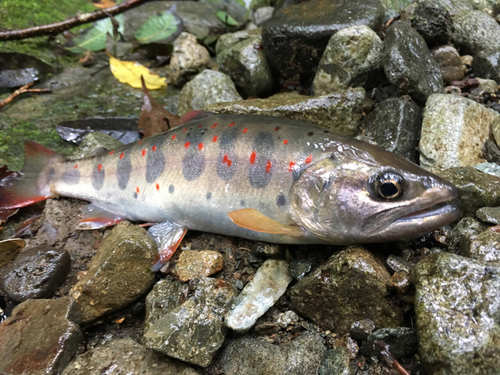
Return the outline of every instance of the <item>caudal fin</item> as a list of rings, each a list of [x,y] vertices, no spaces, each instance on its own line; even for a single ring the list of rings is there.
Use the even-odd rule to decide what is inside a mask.
[[[11,184],[0,187],[0,210],[4,210],[22,207],[50,198],[52,195],[50,191],[50,181],[54,175],[53,165],[64,160],[63,157],[35,142],[31,141],[25,141],[25,163],[20,177]]]

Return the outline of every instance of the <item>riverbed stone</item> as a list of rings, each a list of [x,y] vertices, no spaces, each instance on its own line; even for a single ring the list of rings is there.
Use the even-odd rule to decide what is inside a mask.
[[[374,331],[376,327],[374,322],[368,319],[361,319],[363,320],[356,321],[352,323],[349,334],[355,339],[360,340],[364,340]]]
[[[57,299],[49,300],[45,299],[27,300],[16,307],[10,317],[0,324],[0,373],[5,374],[55,375],[59,374],[76,354],[83,336],[79,326],[80,319],[75,301],[70,296]]]
[[[265,115],[277,117],[281,117],[308,122],[339,133],[352,136],[357,134],[358,130],[358,120],[360,120],[363,114],[363,102],[366,94],[363,88],[347,89],[341,92],[324,96],[315,97],[311,97],[294,93],[283,93],[275,95],[265,99],[258,99],[248,100],[232,103],[224,103],[216,104],[204,107],[203,110],[221,113],[249,114],[258,115]]]
[[[429,47],[446,44],[450,41],[452,29],[452,19],[449,11],[442,5],[434,1],[427,0],[418,3],[415,8],[411,21],[411,25],[423,38]]]
[[[407,327],[398,327],[396,328],[386,328],[380,329],[370,334],[362,343],[361,350],[361,354],[368,357],[379,356],[380,352],[374,349],[374,340],[381,340],[390,346],[390,352],[396,359],[414,353],[417,348],[417,334],[415,329]]]
[[[322,365],[318,372],[319,375],[330,375],[334,374],[343,375],[354,375],[356,372],[356,368],[355,364],[351,362],[349,352],[346,348],[342,347],[335,347],[327,351],[326,357],[322,364]]]
[[[155,275],[151,269],[157,250],[154,240],[147,236],[145,229],[127,222],[122,222],[113,228],[109,235],[105,237],[91,261],[87,270],[83,276],[70,291],[70,295],[74,297],[78,305],[83,322],[91,321],[100,317],[105,314],[124,307],[146,293],[154,283]]]
[[[390,83],[397,87],[403,93],[407,93],[415,100],[420,103],[425,103],[429,95],[443,91],[443,80],[441,71],[438,65],[432,57],[428,48],[423,38],[406,22],[395,22],[386,31],[385,45],[383,57],[383,62],[385,74]]]
[[[285,292],[288,285],[293,279],[288,270],[288,264],[285,260],[267,259],[257,271],[252,279],[244,288],[235,301],[235,307],[230,310],[226,315],[225,322],[228,327],[238,332],[244,332],[250,329],[254,325],[258,318],[264,314]]]
[[[417,148],[420,136],[420,130],[422,122],[422,112],[419,106],[414,102],[410,100],[398,98],[389,98],[379,103],[376,109],[363,118],[361,126],[365,131],[365,135],[372,138],[376,142],[378,146],[395,153],[413,162],[418,162],[418,153]]]
[[[482,207],[476,211],[476,214],[477,218],[483,222],[487,223],[496,224],[500,224],[500,207]]]
[[[485,140],[491,139],[491,128],[494,119],[500,116],[498,113],[472,100],[455,95],[435,94],[429,97],[424,110],[419,151],[420,149],[420,164],[424,168],[432,171],[455,167],[475,165],[486,161],[482,152]]]
[[[292,277],[298,281],[302,280],[305,276],[307,274],[311,271],[312,266],[312,262],[306,259],[296,259],[291,262],[288,268],[289,271],[292,276]]]
[[[383,76],[382,59],[383,43],[375,32],[367,26],[361,25],[357,25],[341,29],[331,37],[318,65],[317,72],[313,82],[313,88],[315,95],[320,95],[333,93],[346,88],[362,86],[366,89],[377,86]]]
[[[474,165],[474,168],[486,174],[489,174],[498,177],[500,177],[500,165],[499,165],[495,163],[479,163],[481,164]]]
[[[113,340],[105,344],[92,349],[80,355],[69,364],[62,373],[62,375],[89,375],[110,373],[121,374],[162,375],[196,375],[199,373],[183,362],[171,359],[141,345],[129,338]]]
[[[111,136],[105,133],[99,131],[95,131],[89,133],[85,135],[77,150],[71,155],[70,159],[78,159],[86,157],[93,156],[100,150],[112,150],[119,147],[123,146],[123,143]]]
[[[221,366],[225,375],[283,374],[297,375],[310,374],[315,374],[326,356],[326,349],[320,335],[312,332],[307,332],[302,334],[297,338],[286,344],[280,346],[271,344],[260,339],[247,336],[237,337],[233,338],[223,350],[221,361]]]
[[[500,25],[489,14],[479,11],[475,11],[462,12],[453,17],[453,25],[454,29],[453,38],[454,43],[459,46],[462,54],[469,54],[474,56],[483,51],[500,51]]]
[[[409,289],[411,285],[411,277],[409,272],[405,271],[396,271],[387,282],[387,287],[400,293],[406,293]]]
[[[275,8],[271,6],[267,6],[265,7],[261,7],[255,10],[252,16],[253,21],[257,26],[261,26],[263,23],[272,18],[273,14],[274,14]]]
[[[383,8],[379,0],[359,0],[340,2],[333,2],[329,0],[313,0],[306,3],[301,3],[281,8],[274,13],[273,18],[264,24],[262,32],[264,51],[273,70],[279,77],[281,86],[288,81],[297,81],[305,85],[309,84],[314,77],[321,56],[326,47],[331,36],[340,30],[353,25],[366,25],[377,32],[382,24],[383,14]]]
[[[19,254],[14,261],[10,262],[3,270],[3,274],[0,278],[0,286],[11,299],[17,302],[22,302],[32,298],[46,298],[51,296],[57,287],[63,283],[71,268],[71,261],[70,256],[66,250],[62,249],[56,249],[49,246],[42,245],[24,251]]]
[[[443,77],[444,82],[449,85],[454,81],[459,81],[463,79],[467,70],[459,55],[458,51],[454,47],[450,45],[443,45],[435,47],[431,50],[431,54],[434,59],[440,67]]]
[[[203,251],[183,250],[180,255],[173,272],[178,276],[179,280],[185,282],[197,277],[202,277],[209,276],[223,269],[224,265],[224,258],[219,252],[207,250]]]
[[[500,262],[500,233],[488,231],[485,231],[472,238],[465,239],[464,243],[461,244],[460,249],[460,255],[484,262]]]
[[[332,256],[325,263],[309,274],[291,288],[290,295],[292,304],[299,313],[312,320],[323,328],[339,333],[348,333],[354,321],[365,319],[373,321],[377,327],[398,327],[402,321],[402,312],[397,304],[391,300],[386,285],[390,275],[384,266],[370,252],[360,247],[350,247]]]
[[[243,30],[232,33],[228,33],[221,35],[217,41],[215,48],[216,56],[230,48],[236,44],[247,39],[251,36],[261,36],[261,30],[263,29],[259,28],[254,30]]]
[[[413,273],[416,288],[415,307],[420,357],[427,371],[433,374],[497,374],[500,367],[500,322],[498,318],[500,314],[500,266],[442,252],[428,256],[416,265]]]
[[[223,344],[227,331],[223,321],[225,315],[236,297],[237,291],[233,285],[223,280],[201,277],[190,281],[191,295],[179,305],[152,323],[144,334],[144,344],[150,348],[175,358],[204,367],[208,366],[216,352]]]
[[[173,50],[170,61],[168,78],[175,85],[181,85],[192,78],[197,74],[210,67],[211,63],[211,59],[208,50],[197,42],[196,36],[186,32],[182,32],[175,40],[173,44]]]
[[[499,144],[500,142],[500,116],[496,116],[498,117],[495,117],[492,123],[492,128],[493,136],[496,142],[496,144]]]
[[[474,238],[481,233],[485,231],[489,226],[471,217],[465,217],[456,224],[451,232],[448,244],[450,250],[454,251],[459,250],[465,246],[465,244],[470,242]]]
[[[500,50],[494,51],[482,51],[477,54],[474,58],[472,64],[472,69],[476,77],[482,77],[480,78],[491,79],[500,82]]]
[[[242,99],[230,77],[220,72],[206,69],[195,77],[183,87],[179,95],[178,110],[178,115],[180,116],[193,110],[199,110],[206,106],[216,103],[234,102]]]

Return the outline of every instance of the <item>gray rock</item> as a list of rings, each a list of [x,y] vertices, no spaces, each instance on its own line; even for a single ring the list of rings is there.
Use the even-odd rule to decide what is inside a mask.
[[[55,249],[49,246],[42,245],[22,252],[11,262],[3,269],[3,274],[0,278],[0,286],[7,294],[11,299],[17,302],[22,302],[31,298],[46,298],[51,296],[57,287],[61,285],[64,281],[71,268],[71,261],[70,256],[66,250],[60,249]]]
[[[485,157],[488,162],[495,163],[500,165],[500,150],[494,141],[487,140],[484,145],[484,153]],[[495,119],[494,122],[492,123],[495,123]]]
[[[414,353],[417,348],[417,337],[416,332],[414,329],[406,327],[399,327],[397,328],[384,328],[371,333],[363,342],[361,348],[361,354],[367,357],[380,356],[380,352],[374,349],[373,344],[376,339],[384,341],[388,345],[391,347],[390,352],[396,359]]]
[[[272,244],[260,242],[255,242],[251,247],[251,253],[259,257],[272,258],[283,258],[285,251],[285,245]]]
[[[318,372],[319,375],[354,375],[356,372],[355,364],[351,363],[349,353],[347,349],[343,347],[336,347],[332,349],[327,351],[326,357],[321,367]]]
[[[218,55],[238,43],[247,39],[252,35],[260,36],[260,33],[255,34],[255,31],[242,30],[244,31],[239,31],[232,33],[228,33],[221,35],[217,41],[215,50],[217,55]]]
[[[463,79],[467,70],[464,64],[461,59],[459,54],[455,48],[449,45],[445,45],[436,47],[431,50],[431,54],[434,59],[440,67],[443,77],[443,79],[446,84],[450,84],[454,81],[459,81]]]
[[[196,36],[185,32],[182,32],[176,39],[173,44],[173,50],[170,61],[169,70],[169,80],[175,85],[181,85],[205,69],[210,67],[211,63],[211,59],[208,50],[197,42]]]
[[[383,5],[385,11],[384,22],[385,23],[391,19],[402,13],[402,12],[405,8],[411,4],[413,5],[414,1],[415,0],[381,0],[381,4]]]
[[[169,358],[144,347],[133,340],[128,338],[111,341],[88,351],[74,359],[63,371],[61,375],[89,375],[109,373],[122,374],[161,375],[198,375],[197,371],[182,362]]]
[[[292,280],[292,276],[288,273],[288,263],[283,260],[268,259],[264,263],[257,271],[252,280],[248,283],[240,294],[235,302],[236,306],[229,311],[225,318],[225,322],[228,327],[238,332],[245,332],[253,326],[258,318],[264,314],[285,292],[288,285]]]
[[[415,306],[420,358],[426,369],[433,374],[497,374],[500,367],[500,322],[498,318],[500,314],[500,266],[477,261],[447,253],[441,253],[428,256],[415,267],[413,275],[416,283]]]
[[[477,54],[474,58],[472,64],[472,69],[476,77],[482,77],[480,78],[491,79],[500,82],[500,51],[496,50],[497,51],[482,51]]]
[[[121,146],[124,144],[111,136],[105,133],[98,131],[88,133],[85,137],[84,137],[77,150],[71,155],[71,159],[77,159],[91,156],[96,155],[99,151],[112,150]]]
[[[363,320],[353,322],[353,323],[350,328],[350,332],[349,332],[352,337],[358,340],[364,340],[374,331],[376,327],[374,322],[368,319],[361,319]]]
[[[253,21],[257,26],[261,26],[263,23],[272,18],[273,14],[274,14],[275,8],[271,6],[267,6],[269,7],[263,7],[256,9],[252,16]]]
[[[365,131],[364,135],[370,137],[376,142],[378,146],[395,153],[416,163],[418,159],[418,153],[417,148],[420,136],[420,130],[422,122],[422,112],[419,106],[415,103],[409,100],[397,98],[389,98],[379,103],[375,110],[368,114],[362,121],[361,126]]]
[[[233,103],[224,103],[207,106],[204,110],[220,113],[252,114],[259,115],[266,115],[278,117],[282,117],[309,122],[314,124],[339,133],[352,136],[358,133],[358,120],[362,118],[363,104],[365,96],[365,90],[362,88],[355,88],[326,96],[312,97],[296,94],[298,93],[287,93],[277,94],[269,98],[249,100]]]
[[[200,251],[190,250],[186,249],[181,252],[174,269],[173,272],[182,282],[188,281],[197,277],[204,277],[212,275],[224,268],[224,257],[217,251],[206,250]]]
[[[122,308],[143,295],[150,289],[154,282],[155,275],[150,269],[157,251],[155,242],[146,233],[145,229],[127,222],[122,222],[113,228],[111,232],[102,242],[96,254],[90,261],[88,269],[85,274],[71,289],[70,294],[77,302],[83,322],[87,322],[98,318],[105,314]]]
[[[444,6],[434,1],[422,1],[424,2],[419,2],[415,8],[411,21],[411,25],[423,38],[429,47],[439,45],[443,45],[449,43],[452,31],[452,21],[450,13]]]
[[[230,284],[222,280],[204,277],[190,281],[190,288],[194,292],[184,302],[153,322],[144,334],[144,344],[150,348],[175,358],[204,367],[210,364],[215,353],[223,344],[227,329],[224,325],[223,319],[236,295],[236,289]]]
[[[421,103],[424,103],[429,95],[443,91],[443,80],[441,71],[439,67],[432,57],[426,44],[422,37],[406,22],[396,22],[389,27],[386,32],[385,46],[383,62],[385,72],[387,79],[403,93],[408,93],[412,98]]]
[[[75,301],[69,297],[64,297],[59,299],[51,300],[42,299],[25,301],[14,309],[12,316],[0,324],[0,373],[5,374],[55,375],[59,374],[76,354],[83,336],[78,325],[80,321]]]
[[[287,374],[294,375],[315,374],[325,358],[326,352],[321,336],[317,334],[306,332],[286,345],[278,346],[258,339],[245,336],[233,339],[228,343],[223,352],[221,360],[221,366],[225,375]]]
[[[483,12],[477,11],[471,11],[469,12],[462,12],[453,17],[454,34],[453,35],[454,43],[459,46],[462,54],[470,54],[474,56],[483,51],[496,51],[500,50],[500,26],[493,17]]]
[[[500,233],[487,231],[485,231],[475,236],[467,239],[460,245],[460,255],[472,258],[479,261],[488,262],[500,262]]]
[[[404,271],[410,273],[411,271],[411,267],[409,263],[403,258],[392,254],[387,258],[386,263],[394,272],[400,271]]]
[[[470,166],[486,161],[482,153],[483,143],[491,137],[491,128],[494,118],[500,117],[498,113],[481,105],[475,101],[455,95],[436,94],[429,97],[424,110],[420,144],[420,163],[423,168],[433,171],[441,169],[463,166]]]
[[[272,92],[275,85],[274,78],[266,58],[262,49],[262,37],[255,35],[239,42],[224,50],[217,55],[217,61],[220,71],[228,75],[232,79],[239,91],[245,97],[259,97],[268,96]]]
[[[276,324],[278,325],[282,328],[286,328],[292,324],[296,324],[299,320],[299,318],[297,314],[291,310],[286,311],[286,312],[279,314],[276,320]]]
[[[498,117],[495,117],[491,125],[493,134],[495,140],[497,145],[500,143],[500,116],[496,116]]]
[[[379,0],[359,0],[340,2],[333,2],[329,0],[315,0],[305,3],[301,3],[281,8],[275,12],[273,18],[264,24],[262,34],[265,52],[269,62],[273,69],[280,77],[280,85],[288,81],[299,81],[303,84],[309,84],[314,77],[316,68],[323,52],[331,36],[341,29],[355,25],[366,25],[376,31],[380,28],[383,17],[383,8]]]
[[[484,173],[492,175],[498,177],[500,177],[500,165],[499,165],[495,163],[481,163],[473,166],[475,167],[474,168]]]
[[[409,289],[411,285],[411,276],[409,272],[405,271],[396,271],[387,282],[387,287],[390,289],[395,290],[400,293],[406,293]]]
[[[494,224],[500,224],[500,207],[482,207],[476,211],[476,214],[477,218],[483,222]]]
[[[304,259],[299,259],[292,261],[289,266],[288,269],[293,278],[297,280],[298,281],[302,280],[306,274],[308,274],[311,270],[312,266],[312,262],[308,260]]]
[[[478,88],[487,92],[490,94],[495,94],[496,90],[497,90],[498,86],[497,82],[495,80],[478,78],[479,85]]]
[[[205,70],[184,86],[179,94],[178,115],[180,116],[192,110],[198,110],[213,103],[230,102],[238,101],[242,99],[238,93],[234,84],[228,76],[219,72],[211,70]]]
[[[482,223],[478,221],[471,217],[466,217],[459,221],[455,226],[451,232],[449,242],[449,249],[454,251],[458,250],[471,240],[484,231],[488,228],[488,225]]]
[[[389,273],[385,268],[371,253],[360,247],[351,247],[334,255],[330,259],[291,288],[290,295],[291,301],[296,310],[322,327],[338,333],[348,333],[354,321],[365,319],[373,321],[377,327],[398,327],[402,321],[402,313],[400,309],[389,297],[386,284],[390,277]]]

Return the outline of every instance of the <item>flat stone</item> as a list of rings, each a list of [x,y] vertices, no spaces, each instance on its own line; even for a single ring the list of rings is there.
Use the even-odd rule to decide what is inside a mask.
[[[60,374],[78,350],[79,345],[83,338],[79,325],[80,320],[77,307],[74,300],[68,296],[58,299],[50,300],[42,299],[25,301],[14,309],[12,316],[0,324],[0,373],[5,374],[55,375]]]
[[[356,25],[342,29],[332,36],[320,60],[315,78],[314,77],[313,87],[315,95],[321,95],[333,93],[351,87],[356,87],[361,86],[367,89],[377,86],[383,76],[382,59],[383,43],[375,32],[367,26]]]
[[[211,59],[208,50],[197,42],[196,36],[183,31],[175,40],[173,44],[173,50],[170,61],[168,78],[175,85],[181,85],[199,73],[211,66]]]
[[[485,231],[472,238],[465,239],[464,243],[461,244],[460,249],[460,255],[484,262],[500,262],[500,233],[487,231]]]
[[[399,327],[397,328],[384,328],[371,333],[363,342],[361,348],[361,354],[367,357],[380,356],[380,352],[373,348],[374,341],[378,339],[383,341],[390,346],[390,352],[396,359],[414,353],[417,348],[417,337],[415,329],[404,327]]]
[[[500,165],[499,165],[495,163],[481,163],[473,166],[475,167],[474,168],[484,173],[492,175],[498,177],[500,177]]]
[[[22,302],[32,298],[46,298],[51,296],[57,287],[63,283],[71,268],[71,261],[70,256],[66,250],[62,249],[56,249],[49,246],[42,245],[21,252],[16,258],[3,269],[3,273],[0,279],[0,286],[7,294],[11,299],[17,302]]]
[[[291,301],[295,309],[304,316],[312,320],[323,328],[339,333],[345,333],[349,332],[353,322],[365,319],[373,321],[377,327],[398,327],[402,321],[402,311],[390,298],[386,285],[390,275],[384,266],[368,251],[360,247],[351,247],[332,256],[323,264],[304,278],[291,288],[290,295]]]
[[[91,321],[100,317],[105,314],[122,308],[134,301],[146,293],[154,283],[155,275],[150,269],[157,251],[155,242],[146,233],[145,229],[127,222],[122,222],[113,228],[109,235],[105,237],[91,261],[85,274],[70,291],[70,295],[74,297],[77,303],[83,322]]]
[[[489,14],[479,11],[475,11],[462,12],[453,17],[453,26],[454,30],[453,37],[454,44],[460,46],[461,54],[470,54],[474,56],[483,51],[500,51],[500,25]]]
[[[415,308],[420,357],[427,371],[434,374],[497,374],[500,367],[500,322],[498,318],[500,311],[500,266],[482,262],[443,252],[428,256],[416,265],[414,272],[416,290],[415,299]]]
[[[444,6],[435,1],[422,1],[417,3],[411,21],[411,25],[423,38],[429,47],[430,46],[443,45],[449,43],[452,31],[452,21],[450,13]]]
[[[430,51],[432,56],[437,63],[442,73],[444,82],[449,85],[454,81],[459,81],[463,79],[467,70],[459,55],[458,51],[452,46],[448,45],[443,45],[434,48]]]
[[[175,266],[174,273],[178,276],[180,281],[188,281],[196,277],[202,277],[209,276],[223,269],[224,265],[224,257],[219,252],[206,250],[206,251],[183,250],[180,254],[179,258]]]
[[[306,96],[295,93],[287,93],[277,94],[265,99],[257,99],[241,101],[234,103],[224,103],[207,106],[203,110],[223,113],[265,115],[277,117],[282,117],[309,122],[314,124],[339,133],[352,136],[357,134],[358,130],[358,122],[361,118],[363,114],[363,103],[365,96],[365,90],[362,88],[355,88],[346,90],[338,93],[325,96],[315,97]]]
[[[199,373],[186,364],[162,355],[137,343],[133,340],[129,338],[123,339],[116,339],[88,351],[74,359],[63,371],[61,375],[88,375],[112,373],[117,374],[165,375],[196,375]]]
[[[500,224],[500,207],[482,207],[476,211],[476,215],[478,219],[484,222],[494,224]]]
[[[420,163],[423,168],[433,171],[455,167],[475,165],[486,161],[482,153],[483,145],[486,140],[491,139],[491,127],[495,118],[499,117],[498,113],[472,100],[454,95],[436,94],[429,97],[424,110],[420,143],[419,147],[420,153]]]
[[[268,259],[264,263],[257,271],[252,279],[244,288],[238,297],[235,302],[235,307],[228,312],[225,319],[226,325],[230,328],[238,332],[245,332],[253,326],[258,318],[264,314],[285,292],[288,285],[292,280],[292,276],[288,273],[288,264],[285,260]]]

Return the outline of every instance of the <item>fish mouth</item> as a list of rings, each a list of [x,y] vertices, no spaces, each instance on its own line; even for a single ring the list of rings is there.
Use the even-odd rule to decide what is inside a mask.
[[[393,223],[406,223],[418,221],[422,222],[434,219],[446,219],[451,216],[458,218],[459,211],[456,205],[444,202],[433,205],[425,209],[409,213],[398,219]],[[455,220],[449,221],[451,222]]]

